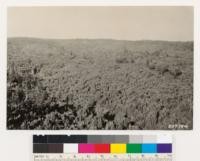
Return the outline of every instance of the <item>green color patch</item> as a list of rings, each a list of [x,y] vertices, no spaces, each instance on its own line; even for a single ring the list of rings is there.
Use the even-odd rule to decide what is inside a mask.
[[[142,153],[142,144],[127,144],[127,153]]]

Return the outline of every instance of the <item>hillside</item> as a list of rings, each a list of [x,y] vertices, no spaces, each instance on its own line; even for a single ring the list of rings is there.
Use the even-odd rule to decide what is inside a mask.
[[[50,40],[30,38],[8,38],[8,47],[7,99],[7,128],[10,129],[137,129],[141,130],[145,129],[149,130],[156,129],[192,129],[193,123],[193,42],[140,41],[106,40],[100,39],[93,40],[85,39],[63,40]]]

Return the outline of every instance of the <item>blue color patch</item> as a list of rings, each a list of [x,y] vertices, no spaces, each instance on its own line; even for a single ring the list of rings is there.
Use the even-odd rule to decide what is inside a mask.
[[[157,153],[157,144],[142,144],[142,153]]]

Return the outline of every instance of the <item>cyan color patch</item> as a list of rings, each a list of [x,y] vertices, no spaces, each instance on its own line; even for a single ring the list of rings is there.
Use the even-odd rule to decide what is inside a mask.
[[[142,153],[157,153],[157,144],[142,144]]]

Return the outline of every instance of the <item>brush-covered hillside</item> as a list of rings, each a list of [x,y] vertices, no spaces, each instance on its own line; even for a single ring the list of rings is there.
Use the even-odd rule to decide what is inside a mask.
[[[150,130],[155,129],[192,129],[193,121],[193,42],[176,42],[154,41],[129,41],[100,39],[94,40],[85,39],[63,40],[54,40],[27,38],[8,38],[7,55],[8,60],[7,71],[7,128],[10,129],[131,129],[146,129]]]

